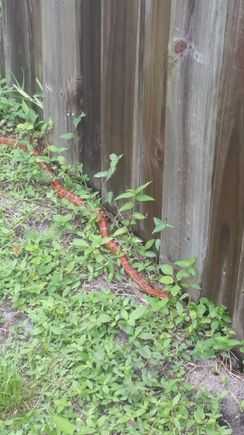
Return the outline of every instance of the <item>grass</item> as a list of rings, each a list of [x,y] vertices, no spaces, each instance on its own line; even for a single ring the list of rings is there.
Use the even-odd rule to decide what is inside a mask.
[[[201,390],[197,391],[184,381],[188,362],[206,356],[213,356],[220,350],[229,351],[237,342],[228,326],[228,317],[223,306],[217,308],[208,300],[202,299],[199,305],[191,301],[185,304],[186,294],[172,296],[169,301],[147,298],[139,304],[130,298],[111,294],[109,284],[99,292],[92,292],[94,280],[110,274],[120,287],[124,279],[118,260],[105,250],[95,225],[95,218],[91,212],[84,218],[83,213],[63,201],[58,200],[48,187],[48,182],[32,159],[19,150],[11,151],[1,146],[1,166],[2,206],[0,231],[1,253],[0,289],[2,301],[11,300],[12,305],[25,313],[26,319],[19,322],[4,345],[5,368],[14,360],[14,369],[10,366],[10,376],[3,370],[1,379],[9,379],[0,399],[1,409],[6,408],[2,415],[2,433],[45,434],[67,433],[88,434],[150,434],[180,434],[229,433],[227,428],[219,426],[219,400]],[[90,203],[89,210],[93,209],[94,194],[87,191],[81,177],[79,189]],[[25,396],[25,379],[30,379],[33,386],[31,402]],[[75,188],[76,181],[66,175],[66,184]],[[89,292],[83,292],[84,283],[89,283]],[[37,225],[46,222],[44,230]],[[32,324],[30,328],[26,328],[27,321]],[[11,400],[9,391],[15,391]],[[27,171],[33,177],[26,177]]]
[[[0,394],[0,417],[6,418],[11,415],[23,413],[27,407],[32,394],[30,385],[24,377],[19,373],[21,372],[20,368],[15,366],[13,362],[8,361],[3,357],[1,357],[0,364],[0,383],[1,387]]]
[[[60,201],[50,189],[50,175],[42,172],[34,158],[18,149],[12,150],[0,146],[0,202],[1,206],[0,223],[0,291],[1,305],[8,304],[23,314],[8,330],[8,334],[0,343],[2,355],[0,362],[0,433],[9,435],[42,434],[99,434],[103,435],[118,434],[187,434],[191,435],[232,433],[227,427],[221,425],[220,398],[186,383],[186,375],[192,361],[224,355],[239,343],[229,325],[230,320],[223,305],[218,307],[204,297],[196,305],[184,292],[184,279],[194,275],[193,260],[180,261],[175,265],[157,265],[150,260],[155,256],[151,242],[144,245],[125,230],[119,232],[116,222],[112,224],[112,231],[121,236],[121,242],[137,268],[148,273],[148,277],[168,286],[171,296],[168,301],[138,296],[138,291],[133,291],[133,283],[126,283],[119,259],[107,251],[96,226],[96,211],[100,204],[99,195],[87,189],[87,177],[80,166],[68,168],[62,159],[52,160],[66,187],[81,195],[87,202],[87,207],[78,210],[64,200]],[[138,192],[129,191],[133,200],[138,198]],[[155,223],[160,231],[163,224],[159,220]],[[121,292],[133,295],[121,296]]]

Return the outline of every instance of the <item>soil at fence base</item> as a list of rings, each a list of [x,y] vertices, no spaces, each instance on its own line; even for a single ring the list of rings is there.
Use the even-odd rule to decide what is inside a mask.
[[[189,372],[187,376],[187,381],[200,388],[201,387],[214,394],[218,394],[225,390],[228,391],[228,395],[222,400],[223,425],[228,425],[232,430],[233,435],[244,435],[244,412],[240,411],[239,403],[244,399],[244,374],[239,372],[239,365],[236,359],[232,358],[232,372],[220,361],[213,359],[203,360],[199,362],[195,369]]]

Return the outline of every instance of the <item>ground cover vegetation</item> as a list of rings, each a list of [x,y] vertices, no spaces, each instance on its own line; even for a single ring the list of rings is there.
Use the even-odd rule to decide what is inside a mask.
[[[156,217],[153,237],[145,244],[131,232],[134,223],[146,217],[137,211],[137,203],[154,200],[145,193],[148,183],[122,193],[114,200],[110,192],[106,200],[115,204],[119,214],[111,221],[111,238],[118,238],[131,263],[150,280],[166,287],[170,294],[169,300],[138,296],[138,292],[124,275],[119,258],[106,250],[96,225],[96,211],[102,206],[99,194],[88,188],[88,179],[81,164],[69,168],[61,155],[50,156],[50,152],[57,151],[56,147],[47,143],[46,135],[52,123],[41,121],[35,110],[35,105],[42,109],[41,95],[28,96],[20,85],[10,88],[2,78],[0,84],[0,135],[15,135],[31,148],[42,141],[46,146],[42,161],[51,162],[65,186],[86,200],[86,206],[78,208],[58,198],[50,188],[51,175],[40,168],[35,157],[21,150],[0,146],[0,327],[0,433],[9,435],[40,434],[171,434],[227,434],[232,432],[224,423],[220,410],[220,402],[226,392],[214,396],[202,389],[197,389],[186,381],[187,372],[195,361],[205,358],[228,358],[230,350],[243,344],[235,338],[225,306],[216,306],[204,297],[197,305],[185,292],[190,280],[194,283],[196,259],[180,260],[174,264],[158,264],[154,261],[160,246],[160,233],[169,225]],[[121,156],[111,155],[109,169],[96,175],[106,180],[113,176]],[[82,114],[76,120],[76,127],[82,119]]]

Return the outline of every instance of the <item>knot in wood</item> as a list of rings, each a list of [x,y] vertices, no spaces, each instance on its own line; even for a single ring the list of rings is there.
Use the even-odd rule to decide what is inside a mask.
[[[186,50],[187,46],[186,42],[184,40],[180,40],[176,43],[175,47],[175,51],[177,54],[181,53]]]

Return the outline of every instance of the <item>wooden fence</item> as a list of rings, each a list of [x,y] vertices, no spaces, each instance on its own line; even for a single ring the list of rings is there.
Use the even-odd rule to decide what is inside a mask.
[[[92,175],[106,165],[110,153],[124,154],[124,158],[114,179],[109,187],[117,193],[148,180],[153,182],[148,191],[157,199],[154,204],[143,206],[149,217],[148,223],[141,225],[140,232],[146,238],[150,236],[153,216],[165,217],[175,227],[163,235],[161,255],[162,261],[197,256],[199,260],[199,277],[202,284],[202,294],[228,306],[233,318],[233,324],[240,337],[244,337],[244,120],[244,0],[16,0],[3,0],[3,38],[5,66],[0,62],[11,82],[11,72],[21,81],[24,74],[26,89],[34,93],[36,76],[42,81],[45,92],[45,116],[54,120],[53,141],[64,147],[59,135],[72,129],[72,118],[83,110],[87,117],[65,156],[70,162],[83,161],[87,172]]]

